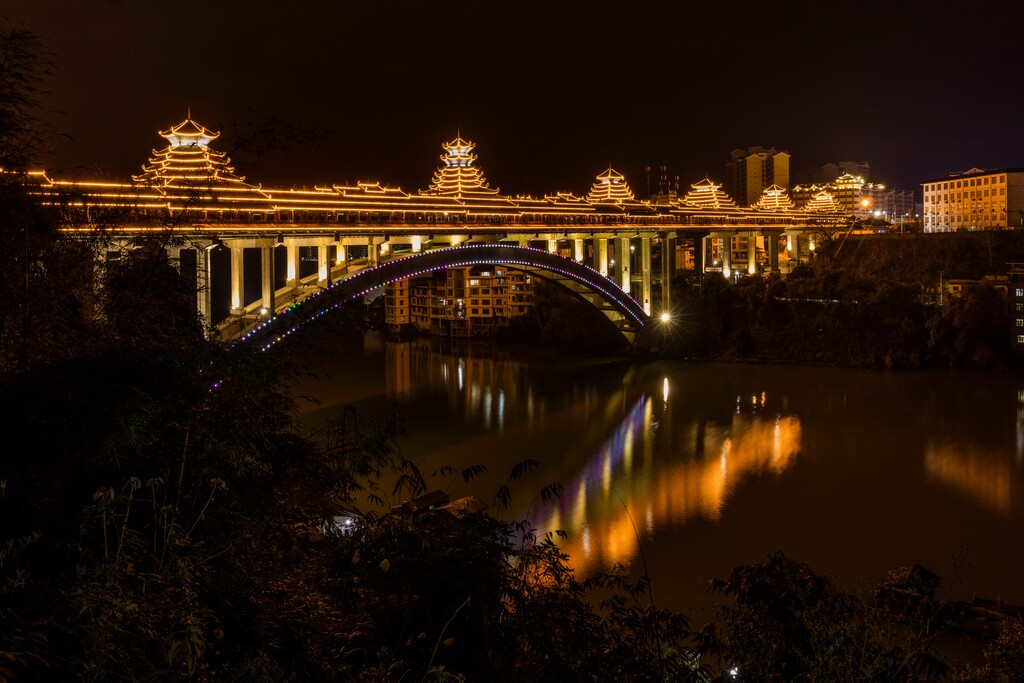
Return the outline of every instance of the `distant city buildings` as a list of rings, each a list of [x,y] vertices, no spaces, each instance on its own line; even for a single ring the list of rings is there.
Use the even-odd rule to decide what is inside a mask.
[[[819,192],[827,192],[837,200],[844,211],[855,214],[860,219],[879,218],[895,223],[905,220],[910,220],[915,214],[914,197],[911,191],[895,190],[878,183],[869,183],[862,177],[846,173],[829,182],[793,186],[791,193],[793,200],[799,204],[804,204]]]
[[[849,175],[862,178],[866,182],[871,179],[869,162],[842,161],[837,163],[827,163],[821,166],[804,170],[794,176],[794,183],[804,185],[816,184],[821,185],[835,181],[842,175]]]
[[[755,146],[745,149],[737,149],[733,151],[725,165],[725,178],[723,185],[726,193],[742,206],[751,206],[757,203],[766,189],[774,185],[783,188],[790,187],[790,155],[785,152],[778,152],[773,148],[764,148]]]
[[[1024,227],[1024,168],[1011,168],[992,170],[973,168],[966,171],[923,182],[923,231],[928,232],[944,232],[960,230],[985,230]]]

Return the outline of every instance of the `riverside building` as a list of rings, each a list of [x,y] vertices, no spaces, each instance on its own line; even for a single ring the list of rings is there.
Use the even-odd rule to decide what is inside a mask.
[[[923,232],[948,232],[960,230],[988,230],[1024,227],[1024,168],[1008,168],[995,170],[972,169],[922,183],[923,195]]]

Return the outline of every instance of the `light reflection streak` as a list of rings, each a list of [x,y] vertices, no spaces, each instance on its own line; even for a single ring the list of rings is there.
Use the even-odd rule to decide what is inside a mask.
[[[960,444],[932,443],[925,447],[925,470],[929,478],[938,481],[967,495],[985,507],[1006,516],[1010,514],[1013,502],[1013,473],[1010,463],[1006,457],[996,453],[986,452]]]
[[[642,525],[644,535],[653,535],[659,526],[677,525],[698,516],[717,521],[731,491],[743,477],[765,471],[779,474],[793,464],[800,447],[801,429],[798,418],[783,415],[766,421],[759,415],[737,415],[727,427],[710,425],[704,430],[705,451],[716,456],[704,459],[698,452],[696,437],[690,440],[688,452],[675,452],[669,461],[656,462],[653,457],[642,465],[633,460],[633,475],[626,466],[638,441],[653,451],[651,416],[652,396],[642,396],[630,409],[612,435],[592,455],[589,461],[564,490],[560,501],[540,510],[533,522],[544,533],[561,527],[569,536],[559,542],[579,574],[609,569],[617,562],[627,566],[637,554],[637,536],[629,516]],[[568,527],[554,526],[558,521],[569,523]],[[573,510],[571,515],[560,514],[563,509]],[[692,431],[690,424],[680,431]]]

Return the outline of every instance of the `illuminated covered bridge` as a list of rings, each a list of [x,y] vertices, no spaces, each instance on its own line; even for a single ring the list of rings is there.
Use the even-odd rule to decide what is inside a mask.
[[[476,162],[473,144],[459,136],[447,143],[429,188],[413,193],[371,182],[300,189],[271,189],[249,183],[235,172],[228,158],[211,146],[219,135],[189,118],[161,133],[168,146],[156,151],[131,182],[72,181],[52,178],[42,171],[28,174],[41,199],[66,211],[66,233],[91,238],[102,228],[107,259],[147,238],[157,238],[197,281],[198,310],[223,338],[235,338],[307,297],[395,259],[426,258],[432,251],[470,244],[511,245],[544,251],[588,267],[587,279],[599,274],[608,284],[585,287],[578,278],[552,274],[573,269],[539,262],[532,265],[604,309],[621,313],[620,327],[625,330],[633,304],[646,315],[669,306],[671,280],[677,268],[721,272],[726,276],[787,270],[810,255],[817,232],[849,223],[851,218],[824,192],[803,206],[795,206],[783,188],[770,187],[755,206],[740,207],[709,178],[694,184],[685,196],[663,196],[654,201],[636,200],[624,177],[610,168],[598,175],[586,197],[563,192],[537,197],[502,195],[488,184]],[[660,302],[651,302],[660,285]],[[493,254],[529,253],[494,250]]]

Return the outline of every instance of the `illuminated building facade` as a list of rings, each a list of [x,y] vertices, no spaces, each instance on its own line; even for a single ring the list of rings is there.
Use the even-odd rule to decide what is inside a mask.
[[[457,337],[491,336],[500,328],[508,326],[513,318],[524,315],[533,308],[533,279],[530,274],[498,265],[479,265],[447,269],[390,284],[385,287],[385,320],[390,332],[401,332],[411,329],[426,333]]]
[[[725,182],[723,183],[726,193],[745,206],[751,206],[757,203],[764,190],[773,185],[785,188],[790,187],[790,155],[785,152],[778,152],[773,148],[764,148],[755,146],[745,149],[734,149],[725,165]]]
[[[1008,168],[989,171],[975,168],[966,171],[923,183],[923,231],[928,232],[947,232],[959,230],[986,230],[1024,227],[1024,168]]]

